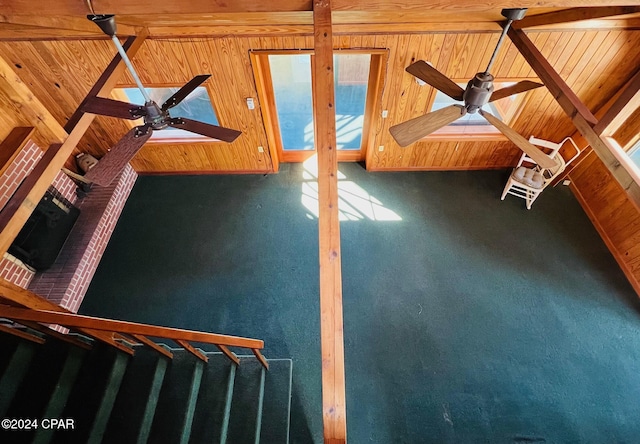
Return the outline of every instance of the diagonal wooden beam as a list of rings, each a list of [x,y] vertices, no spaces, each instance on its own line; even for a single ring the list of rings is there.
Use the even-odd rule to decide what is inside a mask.
[[[19,187],[0,213],[0,254],[5,253],[54,179],[65,163],[95,117],[93,114],[85,114],[76,112],[67,126],[68,132],[58,124],[61,139],[64,143],[51,145],[44,154],[32,172]],[[92,91],[96,90],[101,94],[110,92],[126,68],[118,55],[114,60],[100,78]],[[146,36],[146,31],[134,39],[129,48],[132,57],[142,45]],[[14,89],[24,95],[31,97],[31,102],[38,101],[19,79],[14,83]],[[10,69],[4,60],[0,58],[0,70]],[[28,102],[25,107],[30,107]]]
[[[579,157],[569,165],[567,167],[564,172],[555,179],[552,183],[554,186],[563,181],[573,170],[577,168],[580,163],[585,160],[592,150],[584,136],[576,129],[571,136],[577,146],[581,149],[581,153]],[[619,91],[611,97],[603,106],[596,110],[594,114],[596,118],[601,119],[613,105],[621,95],[621,91]],[[624,89],[626,89],[630,84],[630,80],[625,84]]]
[[[512,28],[510,28],[508,34],[510,38],[519,51],[535,71],[561,107],[571,118],[573,114],[578,114],[587,122],[591,124],[596,124],[597,120],[591,112],[582,102],[539,51],[523,31]]]
[[[528,16],[519,21],[513,23],[514,29],[524,29],[533,27],[559,24],[617,16],[631,14],[640,12],[640,6],[609,6],[607,7],[585,7],[575,8],[535,15]]]
[[[98,96],[107,96],[115,86],[119,79],[125,71],[126,67],[120,55],[117,52],[114,57],[107,67],[70,118],[65,125],[65,131],[70,132],[73,130],[84,113],[81,110],[87,101],[93,97]],[[149,32],[144,28],[137,37],[132,36],[127,38],[123,46],[129,58],[133,58],[142,46]]]
[[[338,208],[337,153],[332,31],[331,12],[331,0],[314,0],[314,50],[313,81],[315,136],[318,166],[319,238],[321,336],[323,413],[324,443],[346,443],[346,412],[344,358],[342,290],[339,213]]]
[[[31,91],[18,75],[7,61],[0,57],[0,90],[8,99],[8,107],[13,109],[28,120],[41,134],[53,141],[62,141],[67,137],[67,133],[55,118]]]
[[[545,85],[568,116],[618,182],[627,193],[630,199],[640,211],[640,186],[625,167],[611,151],[611,144],[605,142],[593,128],[597,120],[548,62],[523,31],[511,28],[508,34],[514,44]]]
[[[600,135],[604,135],[608,136],[614,134],[635,111],[640,105],[640,68],[635,74],[629,83],[618,98],[594,127],[595,132]]]

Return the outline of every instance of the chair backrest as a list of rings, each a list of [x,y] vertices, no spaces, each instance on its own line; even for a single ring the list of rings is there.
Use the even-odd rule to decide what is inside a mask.
[[[528,141],[534,145],[548,149],[550,151],[545,153],[551,158],[555,158],[564,144],[569,141],[572,145],[577,153],[566,162],[561,156],[559,156],[564,165],[562,170],[576,158],[577,158],[581,151],[577,146],[571,137],[567,137],[558,143],[553,142],[541,139],[531,136]],[[537,166],[537,163],[523,152],[517,166],[521,166],[523,162],[526,162]]]
[[[556,162],[556,166],[549,168],[541,168],[540,166],[536,166],[536,168],[542,175],[544,179],[544,183],[543,188],[545,188],[558,176],[566,169],[567,164],[562,156],[557,152],[553,158]]]

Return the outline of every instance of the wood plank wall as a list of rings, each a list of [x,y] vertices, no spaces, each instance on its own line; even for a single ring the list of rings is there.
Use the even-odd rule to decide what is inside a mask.
[[[282,49],[309,49],[313,47],[312,37],[296,35],[274,36],[245,36],[230,35],[221,37],[152,39],[147,41],[134,62],[146,85],[181,85],[197,74],[208,73],[214,74],[208,82],[214,105],[222,125],[242,130],[244,134],[234,143],[147,144],[132,162],[138,172],[239,172],[272,171],[272,164],[260,108],[247,110],[245,98],[258,99],[249,54],[251,50]],[[371,153],[367,167],[372,170],[435,169],[478,169],[503,168],[514,164],[520,153],[511,143],[503,141],[423,141],[405,149],[399,148],[387,132],[390,126],[427,112],[434,90],[428,86],[421,87],[403,69],[416,59],[430,60],[438,69],[455,79],[467,79],[484,69],[498,37],[495,33],[409,33],[391,34],[335,35],[334,48],[388,48],[380,105],[372,121]],[[0,42],[0,55],[13,65],[35,94],[62,124],[70,116],[115,52],[108,40],[66,40],[47,41]],[[598,109],[630,76],[640,63],[640,31],[605,30],[569,32],[536,32],[529,35],[590,109]],[[573,132],[573,126],[546,90],[542,87],[525,96],[522,110],[512,125],[526,137],[534,133],[537,137],[559,140]],[[100,156],[126,132],[127,123],[115,119],[98,117],[78,148]],[[509,42],[505,42],[493,71],[497,78],[530,78],[534,73]],[[0,134],[16,123],[3,118]],[[121,85],[130,85],[132,81],[127,74],[121,81]],[[383,120],[379,112],[389,109],[389,117]],[[258,146],[264,147],[264,153],[258,152]]]
[[[595,153],[591,152],[569,176],[572,190],[635,290],[640,296],[640,211],[630,200],[625,192]]]

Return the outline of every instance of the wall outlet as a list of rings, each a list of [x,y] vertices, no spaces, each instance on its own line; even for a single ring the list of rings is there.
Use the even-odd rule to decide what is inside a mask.
[[[388,110],[382,110],[382,118],[387,118],[388,116]]]
[[[379,152],[383,152],[384,150],[384,146],[382,145],[378,147],[379,151]]]
[[[569,180],[564,180],[563,183],[564,186],[569,186],[571,183],[571,181]]]
[[[246,98],[246,101],[248,109],[252,110],[255,109],[255,105],[254,100],[253,98]]]
[[[258,148],[258,152],[261,153],[265,152],[264,151],[264,148],[261,146],[256,147]]]

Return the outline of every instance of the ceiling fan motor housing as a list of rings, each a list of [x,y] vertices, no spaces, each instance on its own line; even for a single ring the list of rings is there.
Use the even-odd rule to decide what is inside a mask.
[[[491,74],[484,72],[486,73],[478,73],[470,80],[464,93],[463,98],[467,112],[474,113],[488,102],[494,90],[493,82],[494,78]]]
[[[168,124],[169,117],[167,111],[162,111],[160,107],[153,101],[145,103],[145,108],[147,113],[144,119],[146,124],[150,125],[154,130],[160,130],[166,128]]]

